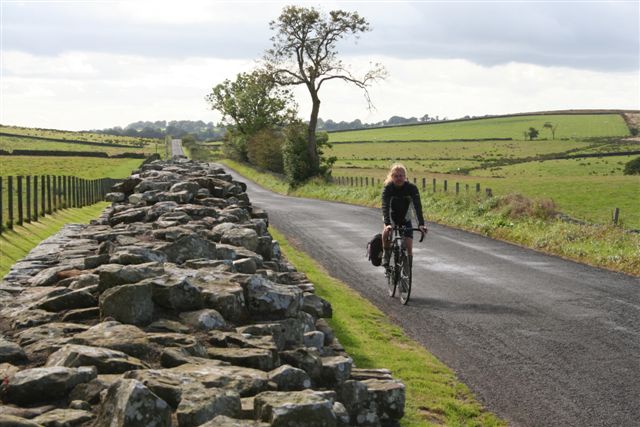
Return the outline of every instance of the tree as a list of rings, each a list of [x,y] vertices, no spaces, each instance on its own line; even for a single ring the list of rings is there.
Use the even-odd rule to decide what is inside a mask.
[[[530,140],[532,140],[536,138],[539,134],[539,131],[536,129],[532,127],[530,127],[526,133],[529,137]]]
[[[636,157],[638,158],[633,159],[625,164],[625,166],[623,174],[626,175],[640,175],[640,157]]]
[[[328,15],[321,13],[313,7],[309,8],[294,6],[286,6],[278,18],[270,23],[270,28],[276,33],[272,38],[273,47],[265,52],[264,61],[267,72],[272,75],[276,83],[283,86],[305,85],[311,97],[312,107],[307,130],[307,146],[310,176],[317,174],[321,168],[316,138],[316,130],[320,105],[319,91],[324,83],[330,80],[341,80],[355,85],[363,90],[369,107],[372,106],[368,91],[369,84],[386,76],[386,71],[382,65],[376,64],[361,77],[354,77],[338,58],[337,43],[348,36],[358,37],[362,33],[370,31],[369,23],[356,12],[347,12],[340,10],[331,11]]]
[[[223,116],[223,123],[229,127],[247,136],[251,136],[260,130],[270,126],[282,126],[289,122],[295,115],[295,106],[293,102],[293,97],[290,91],[279,87],[270,76],[260,71],[255,71],[250,73],[242,73],[238,74],[235,81],[226,80],[213,88],[211,93],[205,98],[213,110],[218,110]]]
[[[555,133],[558,126],[558,124],[555,124],[555,125],[550,122],[546,122],[543,126],[545,128],[549,128],[552,133],[552,139],[555,140]]]

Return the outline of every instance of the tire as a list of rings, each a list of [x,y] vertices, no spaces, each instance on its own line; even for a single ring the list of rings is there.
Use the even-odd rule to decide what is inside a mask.
[[[406,253],[403,253],[400,259],[400,262],[398,266],[400,274],[399,273],[398,288],[400,301],[404,306],[408,303],[410,296],[411,292],[412,278],[412,267],[409,259]]]
[[[387,288],[389,297],[394,297],[395,295],[396,290],[395,271],[394,267],[389,266],[385,273],[387,281]]]

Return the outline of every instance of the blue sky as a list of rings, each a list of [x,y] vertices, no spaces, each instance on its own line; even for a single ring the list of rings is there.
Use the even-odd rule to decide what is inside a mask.
[[[604,2],[582,1],[548,2],[465,1],[461,2],[321,2],[321,9],[356,10],[371,22],[372,31],[340,45],[341,57],[357,71],[366,69],[370,62],[382,62],[389,71],[389,78],[370,89],[376,109],[369,112],[361,92],[338,81],[322,88],[320,116],[326,119],[377,121],[393,115],[454,117],[573,108],[609,108],[640,109],[640,9],[638,1]],[[203,98],[214,85],[241,72],[251,70],[270,44],[268,23],[290,2],[150,1],[59,1],[17,2],[2,0],[2,69],[0,123],[5,124],[72,129],[89,129],[125,125],[136,120],[219,120],[219,115],[209,109]],[[297,90],[301,116],[306,117],[309,107],[306,92]],[[294,4],[317,7],[318,2]]]

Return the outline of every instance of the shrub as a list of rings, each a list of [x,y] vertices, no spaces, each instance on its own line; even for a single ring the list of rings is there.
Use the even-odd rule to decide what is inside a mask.
[[[284,142],[284,136],[281,130],[270,128],[266,128],[259,131],[248,139],[247,155],[249,162],[259,167],[273,172],[280,173],[284,172],[282,147]]]
[[[503,215],[510,218],[520,218],[527,217],[541,219],[546,219],[554,217],[558,214],[555,204],[552,199],[530,199],[520,194],[515,193],[504,196],[498,198],[495,208]]]
[[[303,123],[299,122],[291,124],[285,128],[284,134],[285,138],[282,150],[284,171],[290,184],[297,184],[303,182],[313,174],[307,149],[307,126]]]
[[[239,132],[233,131],[228,131],[225,135],[223,141],[223,148],[222,148],[224,156],[237,161],[246,162],[248,161],[247,148],[247,137],[243,134]]]
[[[636,157],[638,158],[633,159],[625,164],[625,167],[623,173],[625,175],[640,175],[640,157]]]

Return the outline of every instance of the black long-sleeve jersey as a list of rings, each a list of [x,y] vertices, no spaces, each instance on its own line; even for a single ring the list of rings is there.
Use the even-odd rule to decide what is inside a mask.
[[[402,224],[405,220],[409,219],[410,207],[414,208],[419,225],[425,225],[420,198],[419,191],[416,185],[406,181],[402,186],[396,187],[393,182],[386,184],[382,193],[382,204],[383,216],[385,225],[390,225],[391,223]]]

